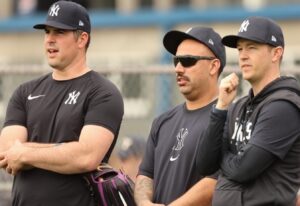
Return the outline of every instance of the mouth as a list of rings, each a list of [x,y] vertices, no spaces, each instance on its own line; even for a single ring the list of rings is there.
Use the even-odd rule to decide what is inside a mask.
[[[241,69],[248,69],[252,66],[249,64],[243,64],[242,66],[241,64]]]
[[[177,76],[177,84],[180,86],[185,86],[187,84],[188,80],[189,79],[183,76]]]
[[[48,50],[47,48],[47,52],[50,57],[51,57],[58,53],[58,49],[49,48]]]

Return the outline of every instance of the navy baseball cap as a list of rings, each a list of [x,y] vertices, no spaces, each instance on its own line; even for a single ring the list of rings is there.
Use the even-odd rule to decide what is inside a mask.
[[[280,46],[284,47],[284,40],[283,33],[279,25],[271,19],[264,17],[253,16],[248,18],[243,21],[240,27],[239,31],[237,35],[228,35],[224,37],[223,36],[222,42],[224,45],[232,48],[236,48],[237,46],[237,41],[241,38],[257,42],[259,43],[268,44],[275,47]]]
[[[59,1],[53,4],[52,4],[48,11],[48,15],[45,23],[39,24],[34,25],[33,28],[38,29],[45,29],[46,26],[50,26],[55,28],[69,30],[81,30],[86,32],[89,33],[91,32],[91,28],[90,19],[87,10],[82,6],[81,5],[74,2],[68,1]]]
[[[219,34],[215,32],[212,28],[204,27],[193,27],[184,32],[183,32],[175,30],[170,31],[164,36],[163,41],[164,46],[171,54],[176,55],[176,52],[178,47],[181,42],[187,39],[192,39],[197,41],[207,46],[221,62],[221,71],[222,71],[226,64],[226,57],[225,48],[221,41],[221,38]]]

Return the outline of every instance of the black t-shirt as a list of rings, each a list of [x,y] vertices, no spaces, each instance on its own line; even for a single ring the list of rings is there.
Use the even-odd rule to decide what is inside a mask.
[[[98,125],[109,129],[115,136],[114,141],[103,161],[107,161],[115,144],[118,134],[124,110],[122,98],[118,90],[112,83],[102,76],[92,70],[84,75],[74,79],[65,81],[54,81],[50,73],[46,75],[34,80],[21,85],[14,93],[8,105],[4,126],[15,125],[21,125],[26,127],[28,131],[28,142],[49,143],[60,143],[74,141],[78,141],[81,130],[84,125]],[[75,206],[92,205],[92,201],[84,181],[81,174],[65,175],[36,168],[27,171],[23,171],[17,174],[14,179],[13,190],[13,206]]]
[[[153,179],[154,183],[154,192],[153,201],[156,203],[162,203],[167,204],[175,200],[183,194],[203,177],[197,171],[195,162],[197,142],[201,139],[208,125],[209,116],[210,110],[213,104],[211,104],[199,109],[191,111],[187,110],[185,104],[180,105],[158,117],[158,118],[154,120],[148,140],[145,155],[140,167],[139,174],[147,176]]]

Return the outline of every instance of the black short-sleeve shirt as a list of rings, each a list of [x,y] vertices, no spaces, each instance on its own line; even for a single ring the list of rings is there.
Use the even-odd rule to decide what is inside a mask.
[[[158,117],[154,120],[147,143],[146,151],[142,162],[140,166],[139,174],[152,178],[154,182],[154,188],[153,201],[156,203],[161,203],[168,204],[182,195],[203,177],[197,171],[195,159],[197,154],[196,149],[198,142],[203,136],[208,126],[209,120],[210,110],[213,104],[212,103],[204,107],[196,110],[187,110],[185,104],[180,105]]]
[[[124,111],[123,101],[120,93],[116,87],[108,80],[101,75],[93,71],[91,71],[77,78],[65,81],[55,81],[50,73],[39,78],[23,84],[17,88],[9,102],[6,116],[4,126],[15,125],[21,125],[26,127],[28,131],[28,142],[49,143],[58,143],[74,141],[78,141],[82,127],[85,125],[97,125],[102,126],[110,130],[115,136],[114,142],[105,157],[103,161],[107,161],[115,144],[118,134]],[[74,206],[91,205],[92,202],[84,182],[81,174],[68,175],[64,175],[36,168],[18,173],[15,177],[13,187],[13,205],[16,206]]]

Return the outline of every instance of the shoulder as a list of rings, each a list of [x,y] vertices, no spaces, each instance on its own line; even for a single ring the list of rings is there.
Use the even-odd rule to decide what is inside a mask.
[[[49,79],[51,79],[51,73],[47,73],[49,74],[46,74],[37,78],[31,80],[26,82],[19,85],[19,87],[17,87],[16,92],[21,92],[26,94],[31,92],[32,90],[43,82],[45,82]]]
[[[161,121],[167,119],[169,119],[180,112],[180,110],[181,112],[184,106],[185,105],[181,104],[179,105],[178,105],[171,109],[165,112],[158,116],[155,120],[157,121]]]
[[[171,109],[163,113],[154,119],[153,124],[153,126],[159,127],[161,125],[165,122],[171,120],[173,118],[183,110],[184,105],[183,104],[179,104],[181,105],[178,105]]]
[[[300,117],[300,107],[298,107],[298,105],[291,101],[282,99],[278,99],[270,102],[263,107],[262,106],[261,113],[262,114],[266,114],[269,116],[273,117],[278,116],[276,117],[281,118],[285,116],[290,117]]]
[[[121,97],[121,94],[119,90],[114,83],[99,73],[97,72],[92,70],[87,76],[86,80],[87,80],[86,84],[89,85],[91,91],[95,93],[107,96],[117,96]]]
[[[94,85],[100,87],[108,87],[113,89],[117,89],[114,83],[112,82],[107,78],[101,74],[97,72],[92,70],[88,76],[88,80]]]

